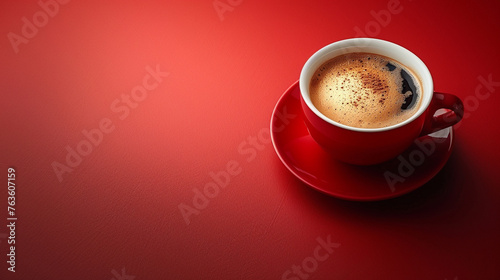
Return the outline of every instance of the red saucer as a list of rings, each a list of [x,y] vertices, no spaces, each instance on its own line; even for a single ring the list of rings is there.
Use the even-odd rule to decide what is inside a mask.
[[[403,195],[418,188],[427,182],[439,172],[445,164],[450,156],[453,144],[453,131],[451,127],[417,139],[414,144],[398,157],[390,161],[381,164],[369,166],[358,166],[342,163],[331,158],[311,137],[305,125],[300,100],[300,90],[298,81],[285,91],[275,107],[271,121],[271,134],[274,147],[283,164],[299,179],[316,190],[341,199],[360,201],[374,201],[387,199]]]

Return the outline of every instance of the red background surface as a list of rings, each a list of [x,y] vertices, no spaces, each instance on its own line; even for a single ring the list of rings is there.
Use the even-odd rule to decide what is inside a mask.
[[[0,279],[118,279],[195,279],[281,279],[283,273],[314,254],[318,237],[342,244],[308,275],[309,279],[500,279],[500,186],[498,174],[499,86],[492,87],[490,96],[482,100],[473,97],[481,76],[499,82],[499,1],[452,1],[400,0],[400,12],[380,24],[375,19],[390,1],[228,1],[236,5],[219,17],[212,1],[73,1],[59,5],[58,13],[16,52],[6,34],[22,34],[23,16],[33,23],[33,15],[42,8],[34,1],[3,1],[0,8],[0,95],[0,182],[0,218]],[[356,26],[369,36],[392,41],[411,50],[427,64],[434,78],[436,90],[453,93],[464,99],[468,113],[456,132],[455,148],[446,167],[431,181],[413,193],[388,201],[365,203],[342,201],[314,191],[292,176],[281,163],[268,140],[250,146],[252,139],[269,126],[272,109],[283,92],[298,78],[303,63],[318,49],[337,40],[359,36]],[[51,165],[55,161],[65,164],[66,146],[74,147],[84,139],[82,131],[97,128],[102,118],[109,118],[115,127],[60,183]],[[188,226],[178,208],[181,203],[193,206],[194,188],[201,189],[232,160],[242,169],[198,214],[191,215]],[[109,106],[142,82],[147,66],[171,73],[123,120]],[[7,167],[16,168],[16,273],[7,272]]]

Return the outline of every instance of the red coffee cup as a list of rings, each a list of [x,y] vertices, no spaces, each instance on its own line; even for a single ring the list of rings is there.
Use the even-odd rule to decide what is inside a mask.
[[[417,138],[453,125],[460,121],[464,112],[462,101],[456,96],[451,94],[434,92],[431,74],[423,62],[414,54],[408,50],[396,44],[383,40],[368,38],[356,38],[339,41],[324,47],[311,56],[302,68],[299,81],[301,93],[301,102],[305,117],[305,123],[312,137],[337,160],[358,165],[368,165],[380,163],[396,157],[410,146]],[[380,128],[361,128],[345,125],[330,119],[320,112],[311,101],[309,90],[309,84],[314,73],[323,63],[337,56],[355,52],[360,52],[378,54],[395,60],[412,70],[421,83],[421,102],[418,111],[408,119],[394,125]],[[447,109],[444,113],[436,115],[438,109]]]

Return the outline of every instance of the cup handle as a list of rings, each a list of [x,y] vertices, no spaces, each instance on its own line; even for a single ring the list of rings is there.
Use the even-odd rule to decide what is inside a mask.
[[[434,92],[433,98],[429,107],[429,111],[426,118],[421,135],[422,136],[426,135],[445,128],[457,124],[461,120],[464,114],[464,107],[462,101],[455,95],[446,93]],[[434,115],[438,109],[447,109],[451,110],[442,114],[435,116]]]

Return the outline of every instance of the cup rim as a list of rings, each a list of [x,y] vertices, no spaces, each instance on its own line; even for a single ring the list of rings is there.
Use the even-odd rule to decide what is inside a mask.
[[[378,132],[392,130],[406,125],[412,122],[421,116],[427,109],[431,102],[433,94],[433,81],[429,70],[422,60],[412,52],[401,46],[391,42],[379,39],[371,38],[352,38],[334,42],[316,51],[305,63],[300,73],[299,84],[301,95],[309,109],[326,122],[344,129],[360,132]],[[363,128],[350,126],[334,121],[323,114],[313,105],[309,95],[309,85],[312,75],[317,69],[322,64],[328,60],[343,54],[355,52],[364,52],[379,54],[396,60],[412,70],[420,79],[422,83],[422,102],[418,111],[409,118],[402,122],[390,126],[378,128]],[[400,60],[395,58],[391,55],[390,51],[398,52],[399,56],[412,61],[412,67]],[[388,52],[381,54],[376,51],[369,51],[375,49]],[[341,52],[337,55],[328,55],[335,51]],[[346,49],[352,49],[355,51],[350,51]]]

